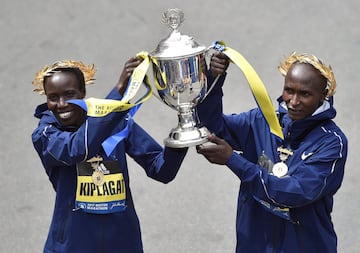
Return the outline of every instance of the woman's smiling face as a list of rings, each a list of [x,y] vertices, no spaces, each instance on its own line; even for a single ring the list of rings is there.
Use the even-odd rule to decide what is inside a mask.
[[[69,126],[80,127],[84,120],[85,119],[84,112],[81,108],[73,104],[67,102],[68,100],[73,99],[83,99],[85,96],[85,87],[82,88],[75,74],[71,72],[63,72],[59,71],[50,76],[45,78],[44,85],[45,93],[47,97],[47,103],[48,107],[63,126]]]

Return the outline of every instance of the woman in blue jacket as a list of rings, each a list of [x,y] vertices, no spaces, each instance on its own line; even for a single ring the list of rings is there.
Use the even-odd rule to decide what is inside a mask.
[[[80,62],[70,61],[61,61],[43,69],[38,73],[33,83],[37,86],[35,90],[46,95],[47,103],[39,105],[36,110],[35,115],[40,121],[32,136],[33,143],[56,193],[54,212],[44,251],[48,253],[53,252],[80,253],[84,252],[129,253],[143,252],[139,222],[131,195],[126,155],[130,157],[143,167],[148,176],[163,183],[167,183],[174,179],[185,156],[187,149],[179,149],[163,148],[137,124],[129,117],[128,112],[113,112],[103,117],[88,117],[82,108],[68,101],[74,99],[85,99],[86,91],[85,84],[90,83],[95,73],[93,66],[87,66]],[[134,68],[140,64],[141,58],[134,57],[127,61],[116,86],[110,93],[107,98],[115,100],[121,99]],[[104,151],[102,144],[107,138],[124,130],[128,130],[125,139],[116,145],[112,153],[108,156]]]
[[[282,96],[278,99],[279,107],[277,114],[284,137],[284,140],[271,133],[267,121],[259,108],[238,114],[222,115],[222,86],[225,76],[223,75],[216,87],[206,99],[197,107],[201,121],[215,134],[208,137],[216,145],[201,145],[196,148],[198,152],[206,157],[210,162],[227,166],[241,181],[238,199],[237,222],[236,221],[237,239],[236,252],[253,252],[304,253],[317,252],[328,253],[337,251],[337,239],[331,218],[334,195],[341,186],[347,154],[347,140],[343,132],[332,120],[336,114],[333,104],[333,96],[336,84],[332,69],[313,55],[292,53],[279,68],[285,79]],[[216,53],[211,62],[211,72],[223,74],[228,66],[228,59],[221,53]]]

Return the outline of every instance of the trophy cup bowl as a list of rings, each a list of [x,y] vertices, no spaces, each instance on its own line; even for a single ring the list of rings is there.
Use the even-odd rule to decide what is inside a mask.
[[[207,136],[209,132],[205,127],[198,127],[195,112],[196,105],[202,101],[206,95],[207,91],[207,82],[206,75],[201,62],[205,61],[206,47],[199,44],[193,40],[193,38],[186,35],[182,35],[177,29],[184,20],[184,15],[182,11],[178,9],[170,9],[163,14],[163,22],[170,26],[173,30],[169,36],[161,41],[155,50],[150,54],[152,65],[154,79],[157,92],[162,102],[178,112],[178,125],[170,131],[169,135],[164,141],[165,146],[176,148],[188,147],[201,144],[207,142]]]

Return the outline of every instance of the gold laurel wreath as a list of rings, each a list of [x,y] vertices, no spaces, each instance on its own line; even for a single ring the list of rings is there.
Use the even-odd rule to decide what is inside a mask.
[[[32,80],[32,83],[35,87],[34,92],[38,92],[40,94],[45,94],[43,85],[44,81],[44,78],[52,75],[56,72],[55,69],[60,68],[77,68],[81,70],[84,76],[85,81],[85,85],[92,84],[95,79],[94,78],[96,71],[94,67],[94,64],[86,65],[83,62],[79,61],[65,60],[61,60],[63,61],[58,61],[53,64],[50,66],[46,66],[38,72],[37,73],[33,82]]]
[[[280,72],[285,77],[292,64],[297,62],[302,63],[306,63],[310,64],[315,68],[320,71],[320,72],[327,80],[327,87],[328,91],[327,93],[327,97],[331,97],[335,94],[336,86],[336,81],[334,75],[334,74],[330,65],[329,66],[325,65],[322,61],[315,56],[310,54],[298,54],[294,51],[278,68]]]

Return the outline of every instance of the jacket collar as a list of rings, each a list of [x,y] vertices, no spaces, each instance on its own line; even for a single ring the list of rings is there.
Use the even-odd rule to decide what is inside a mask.
[[[48,108],[47,104],[45,103],[42,104],[38,105],[35,110],[34,117],[41,119],[41,123],[44,124],[52,125],[61,130],[74,132],[75,131],[78,129],[74,127],[69,127],[63,126],[57,119],[54,115]]]

